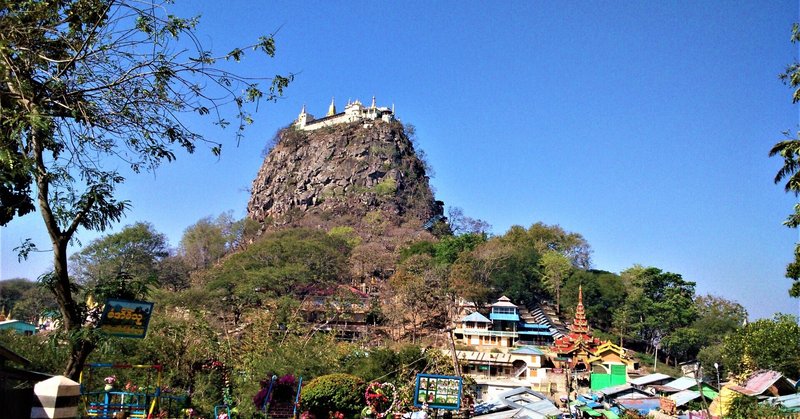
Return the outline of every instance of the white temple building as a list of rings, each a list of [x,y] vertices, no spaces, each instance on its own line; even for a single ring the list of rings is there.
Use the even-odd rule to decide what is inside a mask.
[[[317,119],[312,115],[306,112],[305,104],[293,126],[299,129],[309,131],[338,124],[360,121],[368,121],[381,120],[387,122],[394,121],[394,105],[391,109],[387,107],[377,107],[374,95],[370,107],[366,107],[358,100],[352,102],[348,101],[343,112],[337,113],[334,99],[332,99],[329,109],[325,117]]]

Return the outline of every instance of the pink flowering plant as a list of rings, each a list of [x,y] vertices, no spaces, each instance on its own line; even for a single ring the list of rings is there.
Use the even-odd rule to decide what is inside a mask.
[[[366,406],[362,411],[362,416],[367,417],[371,417],[382,418],[386,417],[393,407],[396,399],[396,391],[394,385],[390,383],[371,382],[367,387],[365,393]]]
[[[117,379],[115,375],[113,375],[105,377],[104,382],[104,383],[108,385],[112,385],[115,384]]]

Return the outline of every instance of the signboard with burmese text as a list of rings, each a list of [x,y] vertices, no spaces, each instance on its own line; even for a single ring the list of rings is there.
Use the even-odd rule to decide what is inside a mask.
[[[100,330],[110,335],[128,338],[145,338],[153,306],[153,302],[133,301],[114,299],[107,299],[101,318],[99,326]]]

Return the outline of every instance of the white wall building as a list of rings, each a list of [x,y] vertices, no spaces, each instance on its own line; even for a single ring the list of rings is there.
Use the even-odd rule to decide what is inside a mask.
[[[306,112],[305,104],[293,126],[300,130],[310,131],[338,124],[360,121],[367,121],[381,120],[387,122],[394,120],[394,110],[387,107],[377,107],[374,96],[373,95],[371,107],[365,107],[361,102],[357,100],[353,102],[348,101],[343,112],[337,113],[334,99],[332,99],[328,112],[325,117],[317,119],[312,115]]]

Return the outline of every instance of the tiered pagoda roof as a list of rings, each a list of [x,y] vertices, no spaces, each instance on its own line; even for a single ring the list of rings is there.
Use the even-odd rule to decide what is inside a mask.
[[[601,339],[591,336],[590,329],[585,314],[585,309],[582,300],[582,287],[579,286],[579,291],[578,302],[575,313],[575,317],[572,323],[569,327],[570,332],[566,335],[557,339],[554,343],[553,347],[553,351],[560,355],[572,357],[572,364],[575,365],[582,360],[587,362],[589,357],[594,355],[594,350],[602,344]]]

